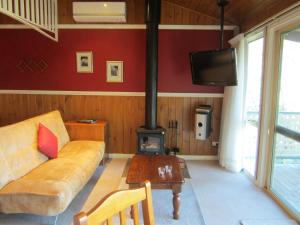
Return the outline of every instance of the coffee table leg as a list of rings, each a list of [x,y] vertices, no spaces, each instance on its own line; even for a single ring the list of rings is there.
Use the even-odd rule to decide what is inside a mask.
[[[174,208],[173,215],[173,219],[179,219],[179,214],[180,204],[180,200],[181,186],[179,187],[174,187],[173,190],[173,210]]]

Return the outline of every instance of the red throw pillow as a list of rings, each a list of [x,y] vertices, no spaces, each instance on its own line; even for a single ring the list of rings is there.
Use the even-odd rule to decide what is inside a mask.
[[[54,134],[53,132],[43,125],[44,124],[39,123],[38,134],[38,148],[40,152],[41,152],[50,158],[57,158],[58,152],[58,142],[57,138]]]

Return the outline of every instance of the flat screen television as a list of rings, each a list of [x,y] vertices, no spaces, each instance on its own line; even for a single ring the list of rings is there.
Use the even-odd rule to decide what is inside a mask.
[[[193,84],[202,85],[225,86],[233,86],[237,85],[236,64],[236,56],[234,47],[233,48],[218,50],[210,51],[206,51],[194,52],[190,53],[190,60]]]

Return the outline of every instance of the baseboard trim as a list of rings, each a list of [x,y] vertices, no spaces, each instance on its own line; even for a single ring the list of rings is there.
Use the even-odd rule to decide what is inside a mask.
[[[208,161],[214,160],[212,161],[218,160],[218,156],[216,155],[179,155],[177,156],[186,160],[210,160]],[[133,154],[126,154],[110,153],[109,156],[109,158],[116,159],[126,159],[131,158],[135,155]]]
[[[57,29],[142,29],[142,30],[146,29],[146,25],[144,24],[59,24]],[[221,29],[219,25],[159,25],[159,29],[162,30],[217,30]],[[0,29],[30,29],[30,27],[26,25],[20,24],[0,24]],[[234,25],[225,25],[223,30],[234,30],[238,27]]]
[[[186,160],[202,160],[213,161],[218,160],[218,156],[216,155],[177,155],[180,157]]]
[[[44,95],[65,95],[86,96],[136,96],[145,96],[145,92],[121,92],[99,91],[66,91],[46,90],[0,90],[0,94],[23,94]],[[223,98],[224,94],[222,93],[180,93],[158,92],[158,97],[192,97],[213,98]]]

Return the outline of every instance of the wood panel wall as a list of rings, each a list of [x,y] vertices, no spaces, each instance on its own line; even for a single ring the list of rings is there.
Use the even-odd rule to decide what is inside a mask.
[[[168,2],[163,0],[162,3],[161,24],[185,24],[192,25],[196,24],[207,25],[215,25],[219,24],[219,19],[203,14],[194,10],[183,7],[179,5]],[[145,0],[127,0],[127,24],[145,24]],[[75,24],[72,13],[72,2],[77,0],[65,0],[61,1],[58,1],[58,20],[59,24]],[[0,14],[0,24],[14,24],[19,22],[13,20],[6,16]]]
[[[44,113],[57,109],[61,112],[64,120],[74,120],[86,118],[94,118],[108,121],[109,125],[109,151],[113,153],[135,153],[137,140],[135,131],[137,127],[144,124],[144,97],[112,96],[79,96],[16,94],[0,94],[0,126],[2,126],[13,123]],[[176,97],[158,97],[158,124],[168,129],[169,120],[178,120],[177,142],[180,149],[180,154],[189,155],[217,155],[217,149],[211,146],[211,141],[218,141],[219,138],[222,98]],[[213,132],[207,141],[199,141],[195,139],[194,126],[194,115],[195,107],[199,104],[208,104],[213,106],[213,117],[212,122]],[[166,142],[168,147],[171,140],[171,135],[167,131]]]
[[[162,10],[161,15],[161,23],[164,24],[203,24],[203,25],[207,24],[212,25],[219,24],[219,19],[214,18],[198,12],[194,10],[183,7],[179,5],[168,2],[163,0],[161,6]],[[127,24],[145,24],[145,0],[127,0]],[[69,0],[65,1],[59,1],[59,24],[73,24],[75,23],[72,16],[72,2],[77,0]]]
[[[167,1],[162,1],[161,10],[161,24],[177,24],[198,25],[217,25],[221,24],[219,19],[199,12],[195,10],[184,7],[178,4],[171,3]]]

